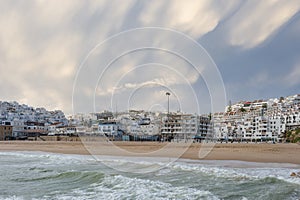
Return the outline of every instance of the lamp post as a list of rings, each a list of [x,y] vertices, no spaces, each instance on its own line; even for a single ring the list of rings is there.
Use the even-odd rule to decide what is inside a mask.
[[[169,130],[169,124],[170,126],[169,121],[169,102],[170,92],[166,92],[166,95],[168,99],[168,107],[167,120],[167,127],[168,128],[167,131],[168,129],[167,133]]]
[[[168,98],[168,112],[167,116],[169,117],[169,99],[170,93],[168,92],[166,92],[166,94]]]

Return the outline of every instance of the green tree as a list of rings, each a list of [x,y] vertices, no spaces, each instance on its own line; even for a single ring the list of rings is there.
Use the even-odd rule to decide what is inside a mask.
[[[227,112],[232,112],[232,107],[230,105],[227,110]]]
[[[262,106],[262,108],[267,109],[267,103],[264,103]]]
[[[208,116],[210,121],[212,120],[212,113],[210,112]]]
[[[283,103],[282,102],[284,99],[284,97],[280,97],[279,102],[279,103]]]
[[[246,109],[243,107],[238,110],[241,112],[246,112]]]
[[[300,128],[297,128],[299,129],[287,131],[285,134],[285,138],[287,142],[295,143],[300,142]]]
[[[227,112],[232,112],[232,106],[231,99],[229,102],[229,106],[228,107]]]

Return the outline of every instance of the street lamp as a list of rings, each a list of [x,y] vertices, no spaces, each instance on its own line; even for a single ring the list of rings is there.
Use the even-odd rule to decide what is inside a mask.
[[[168,92],[166,92],[166,94],[168,98],[168,118],[169,116],[169,99],[170,93]]]
[[[169,124],[170,126],[169,121],[169,102],[170,92],[166,92],[166,96],[168,97],[168,107],[167,120],[167,127],[168,128],[167,131],[168,129],[167,133],[169,130]]]

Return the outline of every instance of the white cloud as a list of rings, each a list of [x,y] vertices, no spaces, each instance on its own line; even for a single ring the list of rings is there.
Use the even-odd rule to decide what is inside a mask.
[[[252,48],[256,46],[261,44],[272,36],[298,12],[300,8],[300,1],[296,0],[288,0],[284,1],[278,0],[250,0],[245,2],[235,15],[231,17],[227,25],[228,31],[228,39],[230,44],[236,46],[240,46],[244,48]]]
[[[123,23],[123,19],[132,5],[133,1],[129,1],[123,6],[118,6],[119,1],[100,1],[102,2],[88,1],[68,0],[63,2],[55,1],[49,1],[42,1],[14,2],[1,2],[0,11],[0,27],[2,27],[0,34],[0,67],[1,73],[0,78],[5,87],[0,88],[2,95],[2,99],[11,100],[15,100],[35,106],[47,106],[48,109],[54,109],[58,108],[62,109],[68,113],[71,111],[71,105],[72,85],[76,70],[80,62],[87,53],[85,49],[89,48],[88,43],[94,45],[98,42],[105,39],[111,33],[119,30]],[[89,39],[90,33],[84,28],[86,23],[93,23],[88,27],[92,33]],[[98,14],[103,9],[103,15],[101,12],[101,19],[92,16]]]
[[[154,95],[157,91],[172,89],[176,95],[180,90],[183,97],[184,96],[188,99],[192,100],[193,96],[193,89],[192,85],[198,80],[199,74],[191,67],[178,58],[177,58],[172,55],[159,54],[162,58],[155,57],[154,61],[161,61],[158,63],[149,63],[140,57],[132,55],[122,60],[109,68],[101,79],[97,89],[97,102],[107,102],[101,105],[102,106],[109,105],[114,95],[118,100],[126,101],[130,98],[130,94],[137,92],[144,94],[144,100],[135,101],[136,106],[142,107],[143,105],[151,107],[155,101],[158,104],[161,97],[156,98]],[[139,65],[137,64],[130,67],[122,64],[128,63],[128,60],[134,60],[138,63],[146,62],[146,64]],[[154,52],[145,52],[149,56],[153,56]],[[148,91],[151,95],[151,98],[146,98]],[[195,110],[191,108],[196,105],[188,104],[190,107],[189,109]],[[124,104],[123,109],[128,108]],[[80,83],[87,84],[82,81],[81,80]],[[118,106],[120,110],[123,107]],[[180,87],[184,87],[184,89],[180,89]],[[124,70],[125,67],[128,71]],[[103,107],[98,109],[104,109]]]
[[[78,66],[92,48],[110,36],[132,27],[157,26],[175,29],[197,39],[214,30],[224,21],[229,29],[228,36],[231,45],[236,45],[248,48],[261,44],[280,29],[299,9],[299,0],[277,1],[248,1],[239,9],[240,1],[236,0],[230,1],[224,0],[218,1],[205,0],[201,1],[193,0],[184,1],[178,0],[173,1],[169,0],[163,1],[157,0],[139,2],[139,6],[135,7],[135,0],[123,2],[106,0],[100,1],[93,1],[67,0],[62,2],[54,0],[50,2],[46,1],[1,1],[0,10],[0,83],[6,86],[0,88],[2,99],[8,99],[20,101],[36,106],[46,105],[49,109],[61,108],[68,113],[72,111],[71,104],[72,86]],[[162,85],[171,87],[181,95],[187,105],[192,94],[187,92],[187,85],[197,83],[200,76],[192,67],[183,62],[182,58],[177,59],[165,52],[154,54],[145,51],[140,54],[136,53],[127,56],[106,72],[109,74],[103,78],[100,93],[108,100],[113,91],[119,90],[119,93],[151,85]],[[148,38],[152,38],[152,44],[167,49],[174,49],[188,52],[194,58],[202,57],[175,38],[169,38],[168,33],[151,37],[146,34],[140,37],[133,38],[134,41],[119,40],[112,46],[101,48],[97,53],[104,54],[102,61],[96,56],[88,60],[87,65],[91,67],[86,71],[81,73],[81,85],[77,85],[82,103],[80,109],[86,109],[86,104],[91,103],[84,97],[93,96],[96,85],[96,81],[104,67],[110,57],[115,55],[137,41],[147,44]],[[132,71],[135,66],[155,61],[168,66],[178,71],[178,75],[175,71],[148,68],[141,71]],[[163,100],[161,93],[162,88],[153,87],[146,90],[153,92],[151,97],[138,101],[142,106],[145,101],[149,101],[149,105]],[[128,76],[118,84],[115,83],[124,75]],[[294,74],[298,74],[296,68]]]
[[[155,1],[148,1],[144,7],[141,13],[140,19],[143,25],[148,26],[160,26],[175,29],[188,34],[196,38],[199,38],[203,35],[215,29],[222,19],[235,10],[237,5],[238,5],[238,1],[218,1],[204,0],[200,1],[196,0],[186,0],[188,1],[175,0],[163,1],[157,0]]]

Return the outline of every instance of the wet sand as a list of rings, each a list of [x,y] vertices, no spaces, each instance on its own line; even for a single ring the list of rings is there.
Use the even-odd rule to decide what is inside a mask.
[[[218,144],[210,143],[206,144],[194,143],[169,143],[147,142],[113,142],[113,143],[104,141],[94,142],[82,142],[70,141],[66,142],[62,141],[0,141],[0,151],[38,151],[68,154],[77,154],[86,155],[90,154],[97,155],[120,156],[153,157],[160,157],[179,158],[199,160],[233,160],[268,163],[287,163],[300,164],[300,144],[272,144],[262,143],[258,144],[246,143],[228,143]]]

